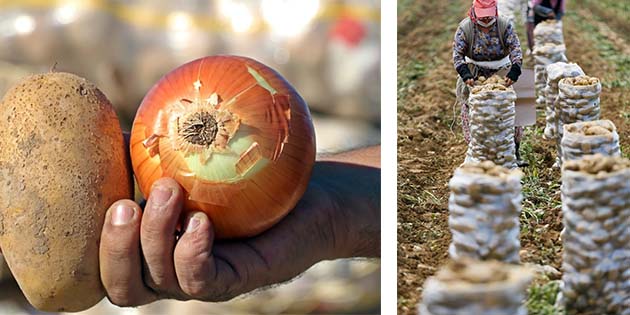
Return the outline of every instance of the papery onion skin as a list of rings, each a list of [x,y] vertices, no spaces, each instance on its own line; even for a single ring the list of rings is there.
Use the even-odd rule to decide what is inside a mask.
[[[217,238],[239,238],[257,235],[282,219],[296,204],[306,190],[315,158],[315,137],[310,114],[305,101],[283,77],[272,69],[252,59],[234,56],[209,56],[192,61],[175,69],[160,79],[144,98],[138,110],[133,124],[130,145],[132,166],[143,195],[147,197],[153,184],[160,177],[171,177],[180,183],[186,192],[185,211],[201,210],[208,214],[213,224]]]

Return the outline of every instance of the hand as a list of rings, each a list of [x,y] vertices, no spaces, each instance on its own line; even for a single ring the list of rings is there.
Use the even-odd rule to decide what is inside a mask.
[[[183,216],[183,190],[173,179],[165,178],[156,181],[144,211],[131,200],[117,201],[107,212],[101,238],[100,253],[101,277],[109,298],[115,304],[122,306],[138,306],[163,298],[173,298],[181,300],[195,299],[207,301],[224,301],[254,289],[289,280],[321,260],[355,256],[376,257],[380,255],[380,169],[356,164],[320,161],[316,163],[310,183],[302,199],[286,217],[266,232],[252,238],[229,241],[215,241],[212,223],[205,214],[198,212]],[[176,226],[181,221],[184,232],[176,239]],[[340,157],[339,161],[349,160]]]
[[[467,79],[465,82],[468,86],[473,87],[474,85],[474,79],[470,78],[472,79]]]
[[[552,19],[556,17],[555,13],[554,11],[550,11],[550,14],[549,12],[548,17]]]
[[[505,80],[505,86],[507,87],[511,86],[514,82],[513,80],[508,77],[506,77]]]

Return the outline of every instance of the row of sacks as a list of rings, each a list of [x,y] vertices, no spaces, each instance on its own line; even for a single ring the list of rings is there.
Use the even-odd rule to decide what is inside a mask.
[[[544,107],[546,123],[544,131],[544,138],[555,140],[558,153],[556,166],[560,167],[562,154],[560,142],[561,142],[564,124],[582,121],[592,121],[600,118],[599,97],[601,90],[601,84],[597,78],[586,76],[583,70],[576,63],[568,63],[562,30],[562,21],[549,20],[539,23],[534,30],[534,36],[535,48],[533,52],[535,63],[534,69],[535,73],[535,80],[536,102],[539,107]]]
[[[543,93],[545,100],[546,124],[544,137],[555,140],[558,153],[557,166],[562,165],[562,184],[561,189],[562,207],[565,230],[563,234],[563,270],[561,303],[565,306],[566,314],[630,314],[630,273],[627,268],[630,262],[630,160],[620,158],[619,136],[613,123],[608,120],[600,120],[600,102],[601,84],[597,78],[586,76],[578,65],[564,62],[559,59],[545,66],[546,85]],[[545,56],[539,56],[536,62],[543,61]],[[552,51],[554,43],[545,48]],[[558,46],[554,48],[559,52],[563,47]]]
[[[527,290],[534,276],[533,270],[519,265],[520,261],[519,221],[522,200],[521,171],[517,169],[498,165],[489,160],[481,162],[466,162],[456,169],[449,183],[450,190],[449,205],[449,226],[452,236],[449,252],[452,262],[441,268],[436,275],[427,279],[424,285],[422,300],[418,307],[419,315],[451,315],[458,314],[497,315],[505,314],[526,315],[528,310],[524,304]],[[506,129],[514,129],[512,124]]]
[[[566,51],[562,30],[562,21],[548,20],[538,24],[534,30],[534,48],[533,53],[535,64],[534,66],[536,101],[539,107],[543,107],[545,103],[544,91],[546,86],[547,76],[546,67],[552,63],[561,62],[567,62]]]
[[[558,155],[555,166],[560,167],[562,162],[562,147],[561,143],[564,131],[563,125],[579,122],[600,120],[600,95],[602,87],[599,79],[585,75],[583,70],[576,63],[557,62],[546,66],[547,82],[545,89],[545,102],[546,124],[543,135],[544,138],[555,140]]]
[[[452,263],[444,267],[425,282],[422,301],[418,308],[421,315],[472,314],[525,314],[523,303],[531,277],[530,270],[519,265],[519,221],[522,197],[519,170],[510,170],[486,161],[481,163],[465,163],[455,171],[449,185],[451,192],[449,200],[449,226],[453,237],[449,250]],[[564,248],[561,304],[565,306],[567,314],[630,314],[630,272],[627,267],[630,262],[630,174],[630,159],[619,157],[617,151],[616,156],[584,155],[575,160],[568,160],[563,164],[561,196],[565,231],[562,239]],[[567,135],[601,140],[612,135],[611,122],[601,121],[566,125]],[[519,273],[520,277],[510,276],[511,272]]]

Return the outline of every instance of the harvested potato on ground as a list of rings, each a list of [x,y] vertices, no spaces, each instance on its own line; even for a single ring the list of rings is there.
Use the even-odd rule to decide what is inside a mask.
[[[51,311],[80,311],[93,306],[105,296],[100,280],[98,256],[100,236],[106,210],[116,200],[132,197],[132,180],[119,121],[110,102],[91,82],[72,74],[51,72],[25,78],[8,91],[0,104],[0,120],[5,125],[0,130],[0,226],[0,247],[17,282],[31,304],[40,310]]]

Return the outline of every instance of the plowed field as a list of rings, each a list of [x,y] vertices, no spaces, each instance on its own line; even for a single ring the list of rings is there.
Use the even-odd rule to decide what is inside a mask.
[[[416,306],[421,296],[423,281],[449,260],[447,250],[450,240],[448,225],[448,182],[455,168],[463,162],[467,146],[463,138],[458,108],[454,108],[456,73],[452,65],[452,39],[458,23],[465,16],[471,0],[434,1],[418,0],[398,0],[398,228],[398,314],[417,314]],[[601,78],[603,88],[601,96],[601,119],[611,119],[617,127],[624,156],[630,154],[630,29],[627,21],[630,14],[630,4],[624,1],[575,0],[568,2],[567,13],[563,20],[568,61],[578,63],[588,75]],[[556,155],[555,143],[541,139],[544,126],[543,113],[539,112],[536,126],[527,127],[521,151],[531,165],[524,169],[523,188],[524,199],[521,220],[522,262],[561,267],[562,249],[559,234],[562,229],[562,219],[560,211],[560,172],[551,168]],[[523,50],[527,49],[524,25],[517,25]],[[533,68],[533,61],[528,58],[523,66]]]

